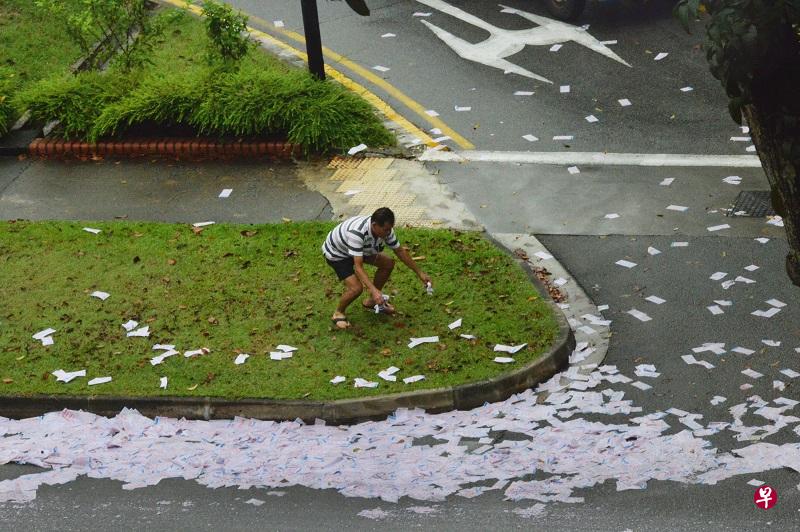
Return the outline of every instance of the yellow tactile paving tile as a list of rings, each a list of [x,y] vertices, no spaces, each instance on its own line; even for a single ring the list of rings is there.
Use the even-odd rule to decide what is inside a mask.
[[[363,158],[353,158],[336,156],[329,162],[328,167],[332,168],[353,169],[357,168],[364,169],[386,169],[391,165],[394,159],[390,157],[384,158],[375,157]]]
[[[353,190],[358,190],[364,193],[372,193],[376,192],[395,193],[399,192],[404,183],[401,182],[385,181],[344,180],[336,190],[336,192],[343,193]]]
[[[355,205],[384,205],[394,210],[395,208],[411,206],[416,199],[416,195],[400,193],[388,193],[378,192],[376,193],[360,193],[351,197],[350,204]]]
[[[337,169],[329,179],[336,181],[353,180],[371,181],[386,180],[392,180],[397,174],[397,170],[385,169],[371,169],[354,168],[350,169]]]

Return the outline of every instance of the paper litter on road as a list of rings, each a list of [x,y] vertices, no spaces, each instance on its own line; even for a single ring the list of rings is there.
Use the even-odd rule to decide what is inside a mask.
[[[230,197],[231,193],[232,193],[233,189],[227,188],[225,189],[223,189],[218,196],[220,198],[226,198]]]
[[[512,358],[508,357],[496,357],[492,360],[497,363],[512,363],[516,361]]]
[[[726,397],[716,395],[710,400],[710,404],[715,406],[720,404],[726,401]]]
[[[359,388],[375,388],[378,386],[378,382],[369,381],[362,378],[355,377],[354,382],[354,387]]]
[[[92,228],[86,227],[84,227],[83,230],[84,231],[94,234],[98,234],[102,231],[99,229]]]
[[[749,368],[742,371],[740,372],[743,374],[754,379],[758,379],[764,375]]]
[[[762,244],[766,244],[771,239],[764,237],[759,237],[754,239],[756,241],[757,241]]]
[[[468,112],[472,110],[472,107],[470,106],[454,106],[454,110],[457,112]]]
[[[389,38],[396,37],[396,34],[392,33],[386,33],[381,35],[381,38]]]
[[[772,306],[777,308],[781,308],[786,306],[786,303],[781,302],[780,300],[775,299],[771,299],[766,301],[766,303]]]
[[[615,219],[620,217],[621,216],[617,213],[609,213],[604,216],[604,218],[609,219]]]
[[[429,336],[431,337],[410,338],[410,341],[408,345],[409,348],[413,348],[421,344],[426,343],[435,343],[439,342],[439,336]]]
[[[739,176],[728,176],[724,178],[723,177],[722,181],[728,184],[737,185],[741,184],[741,177]]]
[[[571,90],[570,85],[561,85],[559,89],[562,94],[570,93]]]
[[[346,381],[346,377],[342,376],[335,376],[334,378],[329,381],[331,383],[335,385]]]
[[[658,184],[661,186],[669,186],[673,183],[675,178],[665,178]]]
[[[759,310],[752,311],[751,314],[757,316],[761,317],[770,318],[780,312],[782,309],[778,307],[772,307],[765,311]]]
[[[673,205],[671,204],[666,207],[667,210],[671,210],[675,211],[684,212],[689,208],[686,206]]]
[[[425,112],[428,116],[435,117],[439,116],[439,114],[437,111],[430,109],[431,110],[426,110]]]
[[[742,282],[746,284],[752,284],[757,282],[753,280],[742,276],[737,276],[735,279],[736,282]]]
[[[451,330],[455,329],[461,326],[462,324],[462,318],[460,318],[455,321],[449,324],[448,327]]]
[[[789,378],[795,378],[800,377],[800,373],[797,372],[791,369],[784,369],[780,370],[780,374],[781,373]]]
[[[750,264],[752,265],[744,267],[744,269],[751,272],[759,269],[759,266]]]
[[[250,504],[257,507],[262,505],[266,502],[265,501],[254,498],[248,499],[250,500],[245,501],[245,504]]]
[[[567,168],[567,169],[570,174],[577,174],[581,172],[577,166],[571,166]]]
[[[651,389],[652,389],[652,386],[643,382],[639,381],[635,381],[630,383],[631,385],[632,386],[644,391]]]
[[[621,260],[616,261],[615,264],[628,268],[632,268],[636,266],[637,266],[637,264],[626,260],[621,259]]]
[[[386,72],[390,70],[390,69],[391,68],[380,65],[376,65],[372,67],[375,70],[381,72]]]
[[[711,352],[717,355],[721,355],[727,353],[724,347],[725,343],[706,342],[702,346],[693,348],[692,349],[693,353]]]
[[[549,51],[554,52],[558,52],[556,51],[560,50],[563,45],[561,44],[553,44],[549,49]]]
[[[715,366],[708,362],[703,360],[697,360],[694,355],[684,355],[681,357],[687,365],[688,364],[699,365],[703,366],[708,369],[713,369]]]
[[[538,137],[535,136],[531,134],[526,134],[521,137],[530,142],[534,142],[539,140]]]
[[[414,375],[403,379],[403,382],[406,384],[417,382],[422,380],[425,379],[425,375]]]
[[[688,247],[689,243],[685,241],[676,241],[671,243],[671,247]]]
[[[347,151],[348,155],[353,155],[367,149],[367,145],[362,143],[352,147]]]
[[[86,370],[81,370],[70,372],[66,372],[61,369],[59,369],[51,373],[53,375],[57,377],[57,382],[61,382],[68,383],[72,380],[78,377],[86,377]]]
[[[626,98],[622,98],[624,99],[618,99],[618,103],[623,107],[631,106],[632,104],[630,100]]]
[[[104,377],[99,377],[92,379],[86,384],[90,386],[97,385],[106,383],[112,381],[112,377],[108,376]]]
[[[234,362],[235,365],[241,365],[245,363],[246,361],[250,356],[249,354],[238,354]]]
[[[518,345],[512,346],[501,344],[496,344],[493,349],[494,352],[505,352],[511,354],[515,354],[528,345],[527,343],[523,343]]]
[[[773,389],[774,389],[778,391],[784,391],[786,386],[784,382],[779,380],[773,380]]]
[[[627,313],[643,322],[646,322],[651,320],[652,318],[645,313],[640,311],[636,309],[632,309],[628,311],[627,312]]]
[[[647,297],[646,296],[645,300],[659,305],[664,303],[666,300],[654,295],[652,295]]]
[[[90,294],[91,297],[95,297],[104,301],[105,300],[109,297],[110,297],[110,294],[102,291],[95,291]]]
[[[762,339],[762,343],[768,346],[774,347],[778,347],[781,346],[782,341],[777,341],[769,339]]]
[[[599,119],[594,115],[589,115],[585,117],[585,120],[590,123],[594,123],[599,122]]]
[[[712,232],[730,228],[731,226],[728,224],[719,224],[721,225],[710,226],[706,229],[710,232]]]
[[[534,91],[515,91],[514,94],[516,96],[529,96],[534,95]]]
[[[643,377],[656,378],[660,376],[660,372],[656,372],[656,367],[653,365],[645,364],[641,364],[636,366],[635,372],[634,372],[636,376]]]
[[[711,305],[713,306],[708,306],[707,308],[711,313],[712,315],[716,315],[723,314],[724,312],[720,307],[716,305]]]
[[[557,135],[552,137],[553,140],[559,140],[564,141],[571,140],[575,139],[573,135]]]
[[[716,272],[710,276],[709,279],[716,281],[722,279],[728,275],[726,272]]]
[[[667,57],[669,53],[661,52],[654,57],[654,61],[659,61]]]
[[[127,333],[127,337],[148,337],[150,333],[149,330],[149,326],[145,326],[138,329],[128,332]]]
[[[733,352],[735,352],[740,354],[749,355],[753,354],[755,351],[750,349],[738,346],[730,350]]]
[[[661,251],[651,246],[649,246],[647,250],[648,254],[651,255],[656,255],[661,253]]]
[[[693,91],[693,87],[689,86],[685,86],[680,89],[681,92],[688,92]]]

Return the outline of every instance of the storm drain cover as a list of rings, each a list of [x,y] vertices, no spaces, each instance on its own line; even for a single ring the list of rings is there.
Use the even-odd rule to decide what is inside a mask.
[[[772,207],[770,191],[741,191],[737,197],[729,215],[730,216],[762,217],[773,216],[776,214]]]

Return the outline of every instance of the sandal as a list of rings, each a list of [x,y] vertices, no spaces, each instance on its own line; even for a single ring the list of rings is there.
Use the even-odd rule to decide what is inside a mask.
[[[346,317],[341,317],[337,318],[332,318],[331,321],[333,325],[336,329],[343,330],[348,329],[351,325],[348,321]],[[347,325],[343,326],[338,325],[343,322]]]

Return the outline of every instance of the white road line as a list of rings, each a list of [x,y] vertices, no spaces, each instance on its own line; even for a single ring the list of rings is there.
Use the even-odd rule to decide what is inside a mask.
[[[664,166],[685,167],[719,167],[760,168],[761,163],[758,157],[753,155],[718,155],[672,154],[620,153],[586,152],[576,152],[564,153],[560,152],[492,151],[467,150],[458,152],[426,151],[419,157],[419,161],[444,162],[495,162],[561,165],[620,166],[643,166],[660,167]]]

